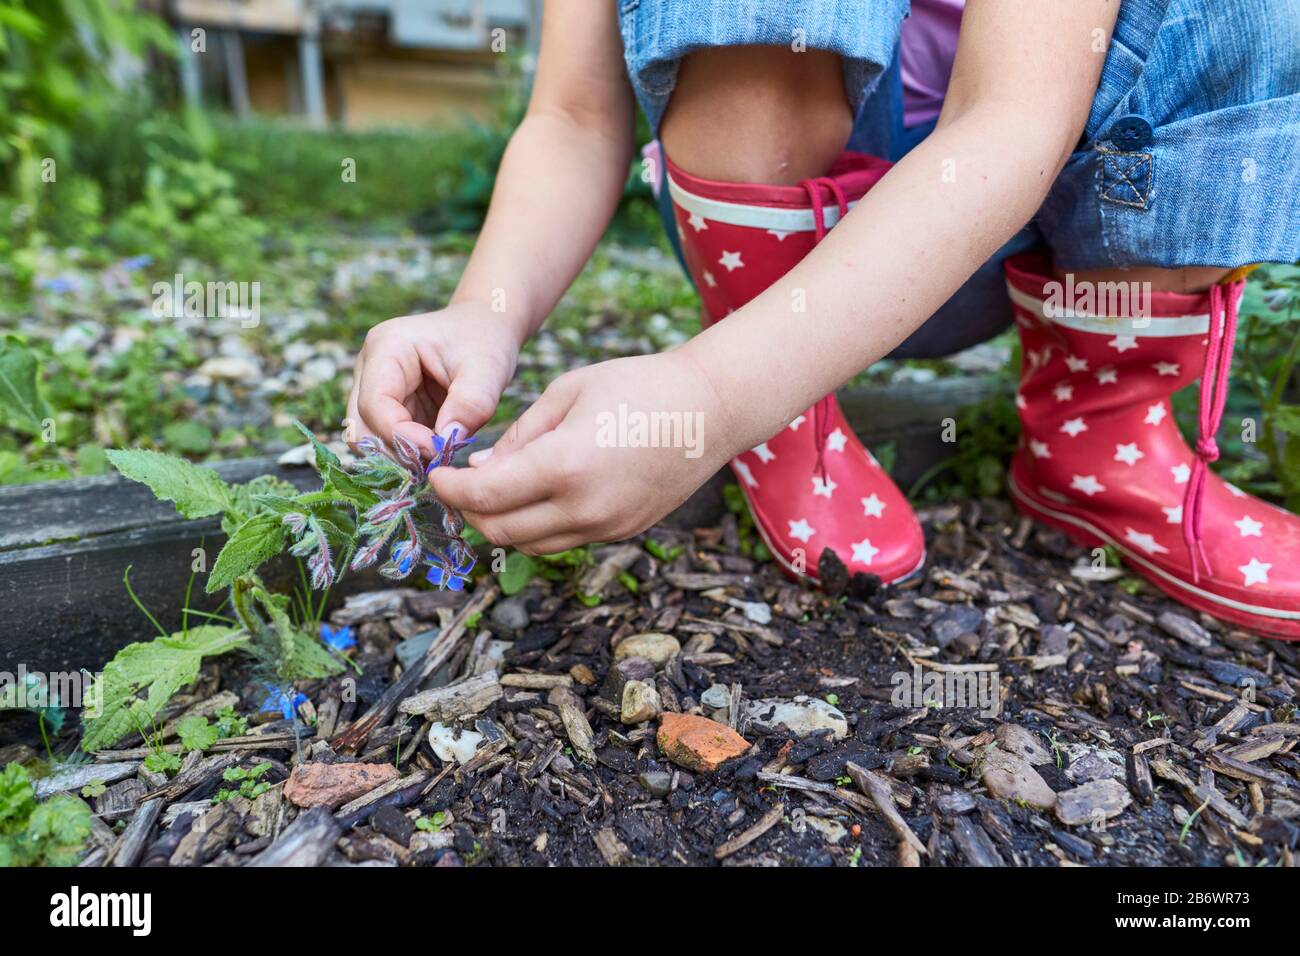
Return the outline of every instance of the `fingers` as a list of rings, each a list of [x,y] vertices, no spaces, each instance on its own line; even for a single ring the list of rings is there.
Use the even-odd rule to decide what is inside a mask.
[[[575,536],[578,532],[574,529],[571,515],[551,501],[540,501],[503,514],[493,515],[465,515],[467,521],[493,545],[514,546],[522,550],[531,542],[553,540],[560,536]],[[550,552],[532,551],[528,553],[546,553]]]
[[[469,462],[476,466],[481,465],[493,458],[501,458],[513,454],[554,429],[563,421],[578,394],[578,390],[572,378],[565,374],[552,382],[537,402],[524,411],[492,448],[472,454]]]
[[[361,418],[358,407],[359,395],[362,381],[364,364],[364,351],[358,355],[353,374],[353,379],[347,402],[346,416],[343,422],[344,432],[344,440],[354,452],[359,452],[358,442],[372,433],[365,425]]]
[[[362,426],[386,442],[390,442],[395,432],[415,440],[419,437],[422,447],[431,448],[429,429],[415,422],[405,402],[414,387],[397,357],[390,355],[379,355],[367,358],[358,392],[358,411]],[[415,385],[419,382],[417,368]]]
[[[570,532],[552,536],[527,543],[515,545],[517,551],[530,555],[552,555],[593,542],[590,537]]]
[[[485,465],[471,469],[439,468],[430,472],[430,481],[440,501],[476,517],[497,515],[546,499],[554,492],[555,470],[546,464],[548,442],[544,436],[524,450],[504,457],[493,457]]]
[[[462,437],[473,434],[489,421],[494,413],[506,383],[497,368],[483,358],[472,358],[456,371],[449,384],[446,397],[438,411],[436,422],[437,433],[444,436],[457,426]]]

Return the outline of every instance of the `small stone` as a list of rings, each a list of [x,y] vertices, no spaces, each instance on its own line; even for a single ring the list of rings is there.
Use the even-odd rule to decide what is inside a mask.
[[[630,725],[638,724],[655,718],[662,709],[660,696],[654,685],[640,680],[631,680],[625,683],[621,705],[620,719],[623,724]]]
[[[1052,762],[1052,754],[1040,741],[1039,736],[1023,726],[1004,722],[996,729],[996,738],[1001,748],[1007,752],[1023,758],[1032,765],[1036,766]]]
[[[768,625],[772,619],[772,609],[767,603],[732,599],[728,603],[742,612],[748,621],[761,625]]]
[[[425,655],[429,648],[440,632],[437,627],[417,634],[398,643],[395,649],[396,655],[404,670],[408,670],[417,664]]]
[[[261,371],[257,363],[247,358],[232,356],[222,356],[209,359],[201,364],[197,370],[197,374],[216,380],[224,380],[252,386],[261,378]]]
[[[837,821],[813,815],[807,815],[804,819],[807,824],[822,835],[828,844],[837,845],[847,836],[848,832],[844,826]]]
[[[430,727],[428,737],[430,745],[436,756],[445,763],[452,762],[463,764],[472,758],[479,744],[483,739],[483,734],[476,731],[458,729],[439,722],[433,722]]]
[[[955,605],[936,616],[929,623],[930,637],[939,648],[945,647],[964,634],[977,633],[984,619],[983,614],[979,609],[969,605]]]
[[[625,685],[632,680],[636,680],[651,683],[655,680],[655,666],[647,660],[639,657],[628,657],[613,664],[609,669],[602,687],[602,695],[621,707]]]
[[[1056,625],[1051,625],[1044,628],[1040,634],[1037,649],[1037,653],[1041,656],[1054,656],[1068,654],[1071,632],[1064,628]]]
[[[334,809],[398,778],[398,770],[391,764],[349,763],[328,764],[317,762],[298,764],[292,771],[284,789],[284,797],[297,806],[304,808],[324,806]]]
[[[585,687],[594,686],[597,679],[595,674],[587,664],[579,663],[574,665],[570,668],[569,675],[575,682]]]
[[[644,658],[657,668],[661,667],[680,651],[680,644],[677,639],[667,634],[656,632],[647,632],[630,636],[622,641],[614,650],[614,661],[621,661],[630,657]]]
[[[1026,760],[1018,756],[995,749],[987,752],[981,780],[984,785],[995,798],[1020,802],[1037,809],[1049,809],[1055,804],[1057,796],[1043,779]]]
[[[398,809],[392,806],[382,806],[370,818],[369,823],[371,828],[395,841],[403,846],[407,846],[415,830],[415,823]]]
[[[511,632],[523,629],[530,623],[530,615],[521,596],[516,595],[498,601],[493,607],[490,613],[490,619],[492,623],[504,631]]]
[[[657,739],[660,749],[669,760],[690,770],[712,772],[725,762],[748,752],[750,745],[743,737],[727,726],[700,716],[667,712],[661,715]]]
[[[1132,796],[1126,787],[1117,780],[1108,778],[1090,782],[1058,794],[1055,809],[1057,817],[1067,826],[1090,824],[1099,820],[1108,820],[1121,814],[1132,803]]]
[[[1121,781],[1126,780],[1126,771],[1124,758],[1118,751],[1081,744],[1066,744],[1063,749],[1069,761],[1065,771],[1066,779],[1075,784],[1081,784],[1096,780],[1111,778]]]
[[[1157,618],[1157,623],[1165,632],[1191,646],[1198,649],[1205,649],[1210,647],[1213,642],[1211,635],[1199,624],[1186,616],[1170,611],[1164,611]]]
[[[641,786],[654,797],[659,798],[666,797],[671,790],[672,774],[662,771],[648,771],[639,775],[637,779]]]
[[[941,813],[947,816],[959,816],[973,811],[977,805],[970,793],[964,790],[953,790],[949,789],[941,792],[933,798],[934,805]]]
[[[848,725],[844,714],[824,700],[799,695],[790,700],[776,699],[765,699],[746,702],[743,709],[752,726],[766,733],[778,733],[782,727],[797,737],[803,737],[825,730],[830,730],[834,740],[844,739],[848,732]]]
[[[716,710],[724,710],[730,707],[731,699],[731,692],[727,685],[721,684],[713,684],[701,694],[700,701],[702,706]]]

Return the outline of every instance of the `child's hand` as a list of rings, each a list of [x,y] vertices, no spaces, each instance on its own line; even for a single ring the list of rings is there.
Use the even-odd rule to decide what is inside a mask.
[[[432,449],[432,433],[445,434],[458,425],[462,436],[474,433],[490,419],[514,370],[520,343],[499,316],[480,303],[462,303],[437,312],[395,318],[379,324],[370,331],[357,358],[347,412],[346,439],[352,445],[370,433],[388,442],[396,431],[426,449]]]
[[[745,446],[702,367],[682,349],[656,355],[616,359],[564,374],[513,425],[494,448],[474,453],[468,469],[436,469],[430,476],[439,499],[460,509],[468,522],[496,545],[513,545],[528,554],[554,553],[587,542],[619,540],[640,532],[670,512],[718,470],[731,455]],[[658,434],[660,447],[647,447],[651,434]]]

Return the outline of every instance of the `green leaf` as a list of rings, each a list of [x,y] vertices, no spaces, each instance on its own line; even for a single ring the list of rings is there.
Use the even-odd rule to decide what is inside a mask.
[[[131,450],[111,450],[107,452],[109,460],[123,476],[147,485],[159,499],[173,501],[178,513],[187,518],[199,518],[213,515],[235,508],[235,500],[229,485],[212,469],[196,465],[184,460],[152,451],[135,449]]]
[[[36,356],[15,335],[7,335],[0,339],[0,416],[0,424],[11,425],[15,420],[34,433],[39,431],[44,420],[52,417],[52,412],[41,396],[38,385],[38,362]]]
[[[169,450],[198,455],[208,452],[212,445],[214,438],[212,430],[201,422],[186,419],[171,422],[164,426],[162,432],[163,443]]]
[[[1282,405],[1274,410],[1271,417],[1275,426],[1289,435],[1300,436],[1300,406],[1294,405]]]
[[[195,681],[203,658],[224,653],[248,643],[249,635],[232,628],[205,625],[151,641],[128,645],[108,663],[90,691],[89,701],[98,701],[99,706],[88,708],[83,715],[83,751],[90,752],[107,748],[130,733],[147,729],[170,698],[182,687]]]
[[[181,744],[187,751],[194,750],[204,751],[211,747],[218,738],[218,732],[216,727],[209,724],[206,718],[198,715],[192,715],[182,720],[177,727]]]
[[[534,573],[534,564],[529,556],[517,551],[513,551],[507,556],[503,570],[497,575],[502,593],[508,596],[523,590],[528,584]]]
[[[262,514],[249,519],[240,526],[228,540],[215,561],[205,586],[206,593],[213,593],[231,585],[236,577],[254,570],[267,560],[280,553],[285,541],[285,529],[279,517],[272,514]]]
[[[315,464],[318,471],[323,477],[330,467],[341,468],[341,462],[337,455],[321,442],[317,438],[314,433],[301,422],[296,420],[292,424],[309,440],[313,447],[315,455]]]

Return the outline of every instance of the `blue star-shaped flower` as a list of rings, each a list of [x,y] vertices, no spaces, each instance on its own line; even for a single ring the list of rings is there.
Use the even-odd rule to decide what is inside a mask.
[[[280,712],[285,719],[294,719],[299,706],[307,701],[306,695],[300,692],[294,691],[291,696],[286,689],[268,683],[264,684],[268,692],[261,705],[261,712]]]
[[[459,429],[453,429],[447,437],[434,434],[432,438],[435,453],[432,460],[426,469],[426,475],[445,461],[449,461],[456,453],[474,442],[476,438],[472,437],[463,440],[459,439]]]
[[[349,626],[343,626],[336,629],[332,628],[323,622],[320,627],[320,636],[322,641],[334,651],[341,652],[356,646],[356,641]]]

